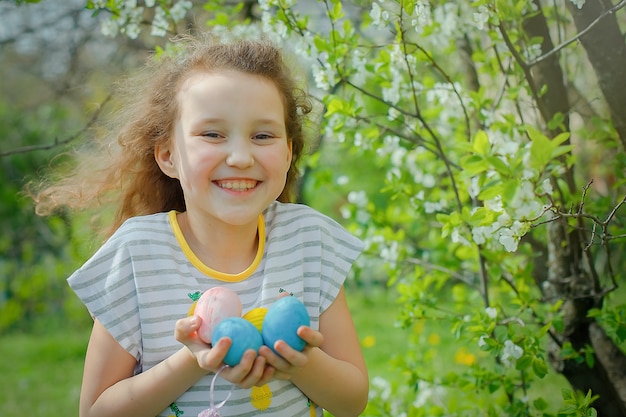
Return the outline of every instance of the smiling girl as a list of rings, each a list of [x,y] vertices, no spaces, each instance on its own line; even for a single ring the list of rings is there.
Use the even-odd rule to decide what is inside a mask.
[[[118,208],[104,245],[67,281],[95,319],[86,355],[80,402],[80,417],[196,416],[213,404],[225,403],[218,411],[222,415],[322,416],[324,408],[336,416],[358,416],[366,405],[368,390],[367,372],[342,286],[363,245],[333,220],[304,205],[291,203],[304,144],[303,121],[311,109],[305,93],[298,89],[279,49],[264,41],[236,41],[222,43],[199,37],[182,39],[178,44],[185,54],[152,60],[141,83],[135,84],[129,94],[133,101],[119,113],[124,118],[114,139],[77,156],[78,166],[72,174],[42,190],[37,196],[38,212],[44,214],[60,207],[82,210],[111,200]],[[185,317],[193,302],[193,295],[219,285],[231,289],[240,296],[244,312],[269,306],[286,291],[305,303],[312,325],[298,328],[298,335],[308,343],[301,353],[283,342],[246,352],[238,366],[224,367],[223,360],[233,341],[224,337],[210,346],[198,339],[199,316]]]

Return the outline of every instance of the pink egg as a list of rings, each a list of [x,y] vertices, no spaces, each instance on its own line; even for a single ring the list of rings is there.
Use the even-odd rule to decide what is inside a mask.
[[[194,312],[194,314],[200,317],[202,321],[198,331],[199,336],[205,343],[212,344],[212,333],[219,322],[229,317],[241,317],[242,313],[242,305],[238,296],[235,292],[227,288],[218,286],[205,291],[198,300]]]

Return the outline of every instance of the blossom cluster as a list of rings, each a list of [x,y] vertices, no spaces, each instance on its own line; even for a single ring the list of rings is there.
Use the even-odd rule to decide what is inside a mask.
[[[156,0],[145,0],[143,6],[139,6],[137,0],[115,0],[111,6],[111,1],[103,0],[93,0],[90,5],[97,10],[106,10],[110,12],[109,16],[101,23],[101,31],[106,36],[113,37],[120,33],[125,35],[132,39],[136,39],[141,32],[141,27],[146,9],[153,9],[153,14],[151,28],[151,35],[161,37],[166,35],[172,24],[179,22],[185,17],[192,6],[192,2],[188,0],[173,0],[162,1],[157,4]]]

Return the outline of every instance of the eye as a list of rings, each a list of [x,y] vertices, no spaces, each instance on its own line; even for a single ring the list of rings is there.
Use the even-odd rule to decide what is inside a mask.
[[[260,140],[265,140],[273,138],[273,135],[266,133],[258,133],[253,136],[253,139]]]
[[[219,138],[222,136],[217,132],[212,131],[209,131],[201,133],[201,136],[208,138]]]

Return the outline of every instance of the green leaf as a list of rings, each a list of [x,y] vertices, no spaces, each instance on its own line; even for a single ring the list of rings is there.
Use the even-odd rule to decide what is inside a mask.
[[[474,137],[472,143],[472,147],[474,152],[479,155],[486,156],[490,153],[490,149],[491,149],[488,137],[485,131],[479,130]]]
[[[486,160],[480,156],[476,155],[471,155],[464,158],[461,162],[461,166],[463,170],[463,174],[471,176],[476,175],[485,171],[488,170],[489,166]]]
[[[510,175],[510,166],[505,163],[500,157],[494,156],[489,156],[485,159],[493,166],[497,172],[501,174],[506,176]]]
[[[528,125],[527,131],[532,141],[530,155],[530,167],[542,171],[550,161],[553,148],[552,144],[549,139],[538,130]]]
[[[492,199],[502,194],[503,187],[501,182],[498,182],[493,185],[490,185],[483,188],[481,190],[477,197],[479,200],[483,201]]]
[[[516,362],[515,367],[518,370],[523,370],[527,368],[533,363],[533,359],[532,356],[525,354],[520,357]]]
[[[534,358],[532,362],[532,367],[534,372],[539,378],[543,378],[547,375],[548,371],[547,365],[546,365],[545,361],[539,358]]]
[[[547,409],[548,405],[549,405],[547,401],[540,397],[533,401],[533,405],[537,410],[542,411]]]

